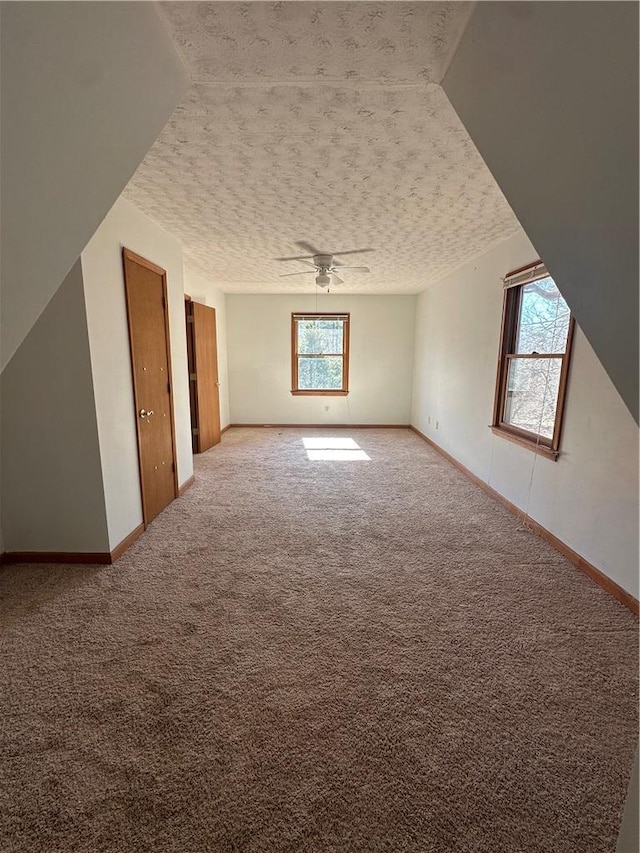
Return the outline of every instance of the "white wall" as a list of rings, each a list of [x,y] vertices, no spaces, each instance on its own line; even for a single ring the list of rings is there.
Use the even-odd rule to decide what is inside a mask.
[[[109,550],[90,361],[81,267],[78,261],[21,344],[1,378],[2,412],[2,493],[4,545],[7,551],[65,552],[105,552]]]
[[[2,254],[2,364],[3,368],[48,302],[167,121],[188,85],[185,71],[158,16],[155,4],[134,2],[13,2],[1,4]]]
[[[111,550],[143,521],[139,480],[135,415],[122,260],[123,246],[153,262],[167,271],[168,304],[177,453],[178,483],[183,484],[193,473],[191,441],[184,302],[182,249],[178,241],[137,210],[132,204],[121,198],[115,204],[81,255],[98,426],[110,544]]]
[[[343,295],[323,292],[316,298],[315,294],[281,295],[249,295],[227,294],[227,321],[231,423],[301,423],[408,424],[411,410],[411,384],[416,296],[387,296]],[[319,397],[291,396],[291,312],[317,311],[351,312],[349,394],[345,397]]]
[[[442,86],[525,230],[537,248],[586,335],[636,420],[638,416],[638,3],[623,2],[479,2],[476,6]]]
[[[539,257],[523,232],[494,248],[421,294],[417,305],[413,424],[488,484],[520,508],[634,596],[638,597],[638,434],[636,424],[580,329],[576,330],[566,403],[560,459],[553,462],[491,433],[489,427],[492,417],[503,298],[502,275]]]
[[[230,423],[227,342],[226,303],[225,294],[220,291],[210,282],[185,266],[184,273],[184,282],[185,292],[195,301],[216,309],[217,346],[218,360],[218,377],[220,385],[220,421],[222,429]]]

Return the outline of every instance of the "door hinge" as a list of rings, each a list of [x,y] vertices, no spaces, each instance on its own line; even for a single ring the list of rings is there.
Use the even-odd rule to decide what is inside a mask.
[[[170,395],[171,393],[171,385],[169,382],[167,386],[168,392]]]
[[[186,319],[187,321],[187,323],[193,323],[194,321],[194,319],[192,315],[187,315]]]
[[[197,436],[198,434],[199,436],[199,428],[192,428],[192,434]]]
[[[195,373],[190,373],[189,376],[190,381],[197,381],[197,374]]]

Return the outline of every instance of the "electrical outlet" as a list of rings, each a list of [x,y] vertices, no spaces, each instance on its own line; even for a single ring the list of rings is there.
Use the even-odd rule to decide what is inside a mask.
[[[438,430],[439,428],[439,421],[436,421],[435,425],[435,429]]]
[[[431,424],[431,416],[428,416],[428,424]]]
[[[329,405],[325,405],[324,410],[325,408],[325,412],[329,412],[330,411],[330,407]]]

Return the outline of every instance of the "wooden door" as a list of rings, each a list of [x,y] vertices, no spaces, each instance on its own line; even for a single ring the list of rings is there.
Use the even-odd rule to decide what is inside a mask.
[[[126,249],[123,249],[123,259],[136,417],[139,461],[144,525],[148,525],[178,494],[172,391],[166,287],[166,271]]]
[[[190,355],[190,383],[192,387],[192,413],[193,447],[196,453],[203,452],[221,441],[217,347],[216,316],[215,309],[193,301],[186,302],[188,337],[188,351]]]

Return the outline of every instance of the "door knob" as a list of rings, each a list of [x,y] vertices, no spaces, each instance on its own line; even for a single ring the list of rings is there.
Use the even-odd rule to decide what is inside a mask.
[[[146,411],[144,408],[140,410],[139,415],[140,419],[146,419],[154,415],[154,411],[152,410]]]

